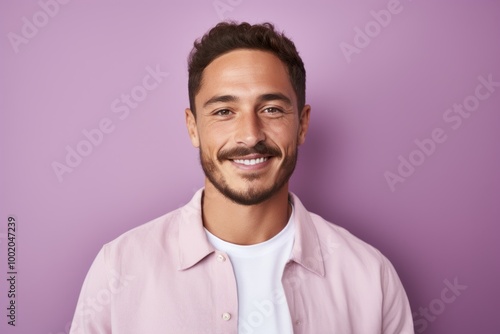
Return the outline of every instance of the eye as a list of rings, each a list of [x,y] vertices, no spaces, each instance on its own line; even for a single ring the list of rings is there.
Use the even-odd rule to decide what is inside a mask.
[[[229,116],[231,113],[232,112],[228,109],[223,109],[219,110],[218,109],[215,113],[214,111],[214,115],[219,116]]]
[[[263,110],[263,112],[270,114],[274,114],[281,113],[282,111],[281,109],[274,107],[268,107]]]

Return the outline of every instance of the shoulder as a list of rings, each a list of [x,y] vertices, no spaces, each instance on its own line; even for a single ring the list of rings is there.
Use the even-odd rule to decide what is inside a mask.
[[[308,211],[299,200],[297,196],[293,195],[293,199],[296,209],[296,218],[299,226],[300,238],[308,241],[302,241],[302,246],[319,248],[321,251],[321,256],[326,266],[331,265],[336,268],[356,268],[371,271],[380,271],[383,266],[387,265],[387,260],[378,249],[357,237],[344,228],[326,220],[317,214]],[[308,250],[313,254],[317,253],[317,249]]]
[[[181,208],[172,211],[134,228],[122,234],[113,240],[105,244],[102,250],[104,257],[110,260],[127,257],[132,258],[139,256],[143,256],[151,252],[166,251],[166,248],[171,247],[172,243],[176,242],[176,237],[178,234],[178,227],[181,220],[182,212]]]
[[[199,232],[201,223],[201,201],[203,188],[197,191],[189,202],[183,206],[124,233],[112,241],[103,246],[108,253],[117,252],[128,252],[135,251],[143,253],[149,250],[153,250],[157,253],[163,251],[169,251],[179,243],[180,227],[182,222],[185,230],[184,234],[190,234],[194,231]]]
[[[342,252],[343,254],[347,254],[358,257],[368,258],[377,261],[382,261],[384,257],[378,249],[359,238],[346,229],[340,226],[326,220],[322,217],[314,213],[309,212],[309,214],[316,230],[320,241],[323,244],[335,245],[337,250]]]
[[[352,281],[354,276],[356,281],[366,284],[386,285],[388,281],[394,281],[393,277],[397,275],[392,264],[385,255],[380,252],[377,248],[371,245],[354,235],[344,228],[328,221],[316,214],[310,213],[311,219],[317,233],[325,268],[327,274],[332,275],[333,272],[338,273],[347,281]]]
[[[382,328],[382,332],[399,333],[412,333],[413,325],[408,301],[402,284],[392,264],[378,249],[355,236],[346,229],[324,219],[320,216],[305,209],[297,200],[295,205],[299,207],[299,229],[302,230],[301,238],[307,238],[308,242],[301,245],[309,247],[308,251],[309,257],[303,262],[307,265],[311,263],[318,265],[308,267],[313,269],[319,267],[323,270],[315,270],[323,275],[312,275],[305,271],[302,277],[310,279],[307,289],[311,295],[327,296],[333,305],[343,305],[346,318],[353,312],[357,314],[357,318],[365,320],[361,323],[353,325],[358,329],[354,332],[366,332],[365,328]],[[338,312],[338,308],[332,307],[331,312]]]

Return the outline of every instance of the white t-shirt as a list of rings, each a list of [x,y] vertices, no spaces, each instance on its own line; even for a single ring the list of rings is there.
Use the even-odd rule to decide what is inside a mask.
[[[238,334],[245,334],[278,333],[282,334],[293,333],[291,319],[281,280],[285,264],[290,258],[294,240],[294,213],[292,205],[292,213],[288,222],[284,229],[271,239],[261,243],[247,246],[237,245],[221,240],[206,230],[209,241],[218,250],[226,253],[231,261],[237,282],[239,315],[238,324]]]

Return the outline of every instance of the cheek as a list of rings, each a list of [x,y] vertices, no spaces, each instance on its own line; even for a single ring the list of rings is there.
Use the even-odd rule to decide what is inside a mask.
[[[291,124],[290,127],[281,127],[272,131],[268,137],[271,140],[278,146],[282,149],[288,151],[295,148],[297,146],[299,138],[298,128],[293,124]]]
[[[221,136],[219,136],[215,133],[200,132],[200,148],[205,156],[216,156],[217,154],[223,146],[225,141],[221,140]]]

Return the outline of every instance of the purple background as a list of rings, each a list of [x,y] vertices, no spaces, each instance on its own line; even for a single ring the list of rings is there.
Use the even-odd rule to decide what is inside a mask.
[[[306,65],[308,77],[307,102],[313,106],[309,136],[300,151],[299,163],[291,186],[310,210],[341,226],[380,249],[394,264],[406,288],[414,312],[431,305],[441,313],[427,323],[424,333],[499,333],[500,267],[500,177],[500,86],[456,129],[442,118],[447,109],[473,95],[481,76],[500,82],[500,4],[496,1],[445,1],[401,0],[400,10],[381,31],[372,30],[371,42],[348,60],[341,51],[341,42],[354,45],[355,27],[376,29],[371,12],[387,8],[389,1],[308,1],[220,0],[231,7],[222,16],[254,23],[270,20],[294,40]],[[62,5],[45,23],[38,1],[0,2],[0,141],[1,166],[0,239],[2,278],[6,271],[6,220],[10,213],[18,218],[18,306],[16,327],[6,326],[6,279],[0,279],[1,333],[63,333],[72,316],[84,276],[101,246],[124,232],[184,204],[204,182],[196,151],[190,144],[184,124],[184,108],[188,106],[186,58],[193,41],[221,19],[212,0],[200,1],[75,1]],[[94,129],[107,117],[115,127],[71,173],[65,173],[60,183],[51,165],[56,161],[64,164],[67,146],[74,148],[85,138],[81,131]],[[383,174],[387,171],[397,173],[400,155],[407,159],[418,148],[413,141],[430,138],[434,128],[444,129],[445,138],[413,173],[391,190]],[[110,108],[112,102],[141,83],[148,67],[158,67],[169,74],[123,121]],[[456,279],[468,288],[443,310],[438,308],[445,280],[452,282]],[[19,45],[17,54],[9,39],[9,32],[22,36],[23,17],[33,23],[34,15],[40,26],[36,35]]]

